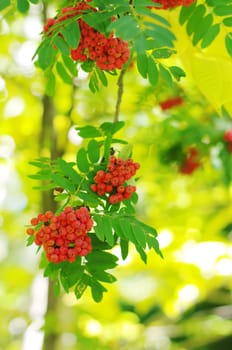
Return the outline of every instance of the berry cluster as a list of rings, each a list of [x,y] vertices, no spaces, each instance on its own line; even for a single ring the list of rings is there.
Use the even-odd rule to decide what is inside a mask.
[[[176,106],[182,105],[183,101],[182,97],[178,96],[176,97],[170,98],[160,103],[160,106],[163,111],[170,109]]]
[[[227,130],[224,134],[223,138],[224,140],[227,144],[229,153],[232,153],[232,130]]]
[[[108,201],[110,204],[114,204],[130,198],[132,194],[136,191],[136,187],[131,185],[126,185],[126,181],[132,178],[135,174],[140,165],[136,163],[131,159],[124,160],[111,155],[109,163],[107,167],[107,171],[99,170],[96,174],[94,178],[95,183],[91,185],[91,191],[96,192],[99,196],[103,196],[108,193],[109,194]]]
[[[151,0],[154,2],[162,4],[162,7],[159,7],[159,9],[165,9],[174,8],[178,6],[187,6],[191,5],[194,1],[195,0]]]
[[[55,216],[52,211],[48,211],[44,214],[40,214],[35,218],[31,219],[31,224],[34,228],[31,227],[27,229],[27,235],[35,235],[35,244],[44,248],[48,261],[55,263],[59,263],[65,261],[74,262],[77,256],[86,256],[92,249],[90,237],[86,233],[91,230],[93,223],[88,210],[86,207],[82,207],[76,210],[70,207],[66,207],[59,215]]]
[[[180,165],[179,172],[182,174],[190,175],[191,174],[198,168],[199,168],[201,164],[197,159],[199,155],[199,154],[198,150],[194,147],[190,147],[187,152],[186,158],[185,159],[181,166]]]
[[[76,49],[71,49],[70,52],[72,59],[76,61],[84,62],[88,60],[96,62],[96,66],[103,70],[108,70],[121,69],[128,60],[130,55],[130,53],[127,42],[119,38],[115,38],[112,33],[107,37],[89,25],[80,18],[78,22],[81,34],[79,44]],[[51,27],[55,24],[82,13],[86,10],[97,11],[88,5],[86,1],[81,1],[74,7],[63,8],[60,16],[56,19],[49,19],[44,27],[44,32],[51,33]]]

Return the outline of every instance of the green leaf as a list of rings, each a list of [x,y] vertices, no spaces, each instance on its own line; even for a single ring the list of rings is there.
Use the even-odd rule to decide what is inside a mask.
[[[99,91],[99,85],[97,76],[95,72],[92,72],[91,76],[90,74],[89,84],[89,88],[92,93],[96,93],[95,92]],[[83,66],[81,66],[84,71],[85,69],[85,68],[83,64],[81,65]]]
[[[72,85],[73,84],[73,80],[71,76],[68,73],[64,66],[61,62],[57,62],[56,66],[57,72],[63,81],[64,83]]]
[[[136,237],[134,235],[130,221],[128,218],[122,218],[119,220],[119,224],[121,228],[121,232],[122,231],[124,236],[130,241],[136,245],[137,243]]]
[[[71,75],[75,76],[73,77],[77,76],[78,72],[77,71],[76,63],[74,63],[70,57],[63,55],[62,58],[66,68],[67,68]]]
[[[105,237],[102,227],[102,216],[94,215],[93,214],[93,218],[97,225],[94,226],[94,230],[96,234],[96,235],[100,241],[104,241]]]
[[[80,299],[83,294],[85,291],[88,285],[89,281],[89,276],[88,276],[85,274],[83,274],[82,278],[79,280],[75,286],[74,291],[75,295],[77,299]]]
[[[148,58],[146,54],[144,53],[145,54],[141,54],[137,55],[137,66],[138,70],[142,77],[146,79],[147,78],[148,68]]]
[[[29,8],[29,2],[26,0],[17,0],[17,8],[19,12],[23,13],[23,14],[27,12]]]
[[[123,16],[117,19],[110,24],[107,29],[110,33],[113,29],[115,32],[116,36],[128,41],[135,39],[136,36],[140,34],[140,31],[137,22],[133,16],[127,15],[128,16]]]
[[[25,245],[29,246],[33,244],[35,239],[35,236],[34,235],[30,235],[27,239],[27,244]]]
[[[146,239],[148,246],[150,249],[153,248],[155,252],[163,258],[163,255],[161,251],[160,252],[159,244],[158,240],[153,236],[148,235],[147,234]]]
[[[125,260],[127,258],[129,251],[129,242],[127,240],[120,238],[120,242],[121,254],[123,260]]]
[[[68,292],[70,288],[74,286],[82,277],[84,273],[84,266],[81,266],[81,260],[79,257],[78,260],[76,262],[72,263],[65,262],[62,266],[60,270],[60,279],[61,283],[64,288],[66,292]]]
[[[69,178],[75,185],[79,185],[82,180],[82,178],[73,168],[74,163],[69,163],[64,160],[60,158],[58,158],[57,161],[56,161],[61,171],[64,176]]]
[[[84,148],[80,148],[80,149],[77,154],[76,158],[76,162],[78,167],[81,172],[86,173],[89,171],[89,162],[88,162],[86,150]]]
[[[208,14],[208,15],[204,17],[199,25],[199,27],[197,31],[195,31],[192,41],[194,46],[195,45],[204,37],[204,36],[208,31],[212,25],[213,21],[213,17],[212,14]]]
[[[11,5],[11,0],[1,0],[0,5],[0,11]]]
[[[61,32],[64,37],[66,41],[73,49],[77,48],[80,40],[80,29],[78,23],[78,21],[71,21],[61,29]]]
[[[65,178],[61,175],[57,173],[52,173],[51,176],[51,178],[57,186],[59,186],[71,192],[73,192],[75,191],[75,187],[69,180]]]
[[[52,46],[50,38],[49,40],[47,40],[39,47],[38,52],[38,63],[40,67],[44,70],[51,66],[54,62],[55,56],[56,55],[55,51]]]
[[[98,76],[99,79],[103,85],[104,86],[106,87],[108,84],[107,78],[104,72],[105,71],[103,71],[100,69],[96,67],[96,72]]]
[[[147,256],[145,252],[140,246],[136,245],[135,246],[135,247],[140,256],[140,257],[145,264],[147,263]]]
[[[225,37],[225,43],[228,54],[232,57],[232,32],[228,33],[227,34]]]
[[[201,44],[201,48],[205,48],[209,46],[215,38],[216,38],[220,31],[220,24],[218,23],[214,25],[210,27],[210,28],[204,36]]]
[[[140,225],[132,224],[131,227],[135,238],[138,243],[141,247],[141,248],[146,248],[146,241],[145,234],[143,230]]]
[[[102,215],[102,230],[103,230],[106,242],[111,246],[113,246],[115,242],[114,241],[114,237],[112,231],[113,227],[112,226],[112,220],[108,217],[104,215],[103,217]]]
[[[214,7],[213,10],[215,14],[215,15],[220,16],[227,16],[232,15],[232,6],[228,5],[229,6],[224,5],[226,6],[219,6],[221,5]]]
[[[167,84],[167,85],[171,87],[173,84],[172,76],[171,75],[167,69],[161,64],[159,64],[159,69],[161,76],[163,79]]]
[[[93,298],[95,302],[100,302],[102,300],[103,296],[103,292],[105,292],[108,290],[105,287],[96,280],[93,278],[91,278],[90,281],[91,293]]]
[[[224,19],[223,20],[223,24],[226,26],[231,27],[232,25],[232,17],[228,17]]]
[[[28,0],[33,4],[38,4],[39,2],[39,0]]]
[[[89,126],[79,127],[77,127],[76,130],[78,130],[78,135],[82,137],[83,138],[93,138],[102,136],[102,134],[99,129],[91,125],[87,125]]]
[[[148,79],[151,84],[155,86],[157,84],[158,80],[158,71],[157,66],[153,59],[149,56],[148,59]]]
[[[184,24],[193,13],[193,11],[196,5],[196,1],[195,0],[191,6],[182,6],[181,9],[179,17],[179,22],[182,26]]]
[[[109,269],[113,268],[117,265],[117,261],[119,259],[114,255],[104,251],[93,251],[85,257],[89,265],[96,266],[96,264],[102,268],[100,269]]]
[[[198,29],[200,29],[202,19],[206,11],[206,7],[202,4],[196,7],[195,8],[187,24],[186,29],[189,36],[191,36],[193,32],[198,31]]]
[[[81,198],[85,203],[85,204],[93,207],[97,207],[101,202],[99,198],[95,193],[90,190],[88,191],[90,192],[84,192],[82,191],[78,193],[79,198]]]
[[[95,140],[93,139],[89,141],[88,146],[88,157],[90,161],[90,162],[95,163],[97,163],[99,161],[100,155],[100,150],[99,143]]]
[[[164,48],[161,48],[153,50],[152,55],[154,58],[159,59],[164,58],[168,58],[173,54],[177,51],[175,51],[171,49]]]
[[[47,79],[46,85],[45,87],[45,91],[46,95],[51,96],[53,96],[55,92],[55,88],[56,82],[55,76],[51,70],[47,71],[46,71],[45,75]]]
[[[114,134],[122,128],[124,127],[125,123],[126,122],[120,121],[112,123],[110,122],[105,122],[100,125],[100,129],[102,130],[105,135],[109,134],[113,135]]]
[[[65,42],[63,38],[61,38],[58,34],[56,37],[55,35],[53,42],[56,47],[57,48],[58,48],[63,55],[68,56],[70,55],[70,51],[68,46],[66,42]]]
[[[173,66],[169,67],[170,70],[175,79],[178,81],[182,78],[180,77],[185,77],[186,75],[185,73],[180,67],[176,66]]]

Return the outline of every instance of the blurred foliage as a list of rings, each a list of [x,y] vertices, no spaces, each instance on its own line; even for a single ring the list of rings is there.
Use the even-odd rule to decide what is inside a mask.
[[[170,88],[160,79],[156,87],[151,87],[147,81],[139,76],[135,63],[127,70],[124,80],[124,92],[119,119],[126,122],[126,129],[119,135],[133,145],[134,158],[141,163],[138,189],[140,200],[137,206],[137,215],[143,221],[157,228],[164,261],[149,251],[147,266],[142,263],[133,249],[125,262],[121,262],[115,273],[119,283],[109,286],[109,292],[100,304],[93,303],[88,293],[78,303],[72,293],[60,297],[57,312],[46,313],[46,280],[41,275],[38,266],[39,257],[32,248],[25,248],[26,237],[24,225],[39,211],[41,204],[40,193],[32,190],[33,182],[26,176],[34,171],[28,162],[37,157],[39,152],[47,157],[48,151],[46,146],[41,147],[42,116],[45,80],[40,71],[36,70],[31,62],[42,29],[41,8],[32,5],[26,18],[12,11],[1,17],[0,84],[0,257],[1,262],[0,281],[1,311],[0,330],[0,350],[40,349],[43,334],[40,329],[47,333],[56,331],[57,337],[56,350],[92,349],[101,350],[123,349],[166,350],[193,349],[198,350],[231,349],[232,328],[231,289],[232,258],[231,155],[223,138],[225,131],[232,128],[231,114],[231,60],[224,47],[224,33],[220,34],[210,47],[202,51],[193,46],[185,30],[178,23],[179,9],[163,14],[168,17],[177,38],[176,44],[177,54],[170,58],[170,64],[182,63],[188,77]],[[94,94],[89,91],[86,73],[81,73],[74,88],[64,84],[58,79],[57,90],[53,99],[56,113],[54,127],[59,136],[58,145],[61,149],[65,148],[64,158],[71,162],[81,142],[72,126],[97,125],[103,122],[113,120],[117,90],[117,77],[110,77],[109,86]],[[195,146],[199,151],[201,166],[191,176],[179,174],[178,167],[183,155],[189,146]],[[164,112],[160,106],[161,101],[180,95],[184,103]],[[56,8],[52,1],[47,10],[54,15]]]

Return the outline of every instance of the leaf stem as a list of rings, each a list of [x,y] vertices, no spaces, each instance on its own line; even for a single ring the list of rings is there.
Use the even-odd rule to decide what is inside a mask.
[[[123,81],[126,70],[126,68],[123,68],[121,71],[117,81],[118,89],[117,99],[115,108],[115,112],[113,122],[115,123],[119,121],[119,115],[120,107],[122,99],[123,91]]]

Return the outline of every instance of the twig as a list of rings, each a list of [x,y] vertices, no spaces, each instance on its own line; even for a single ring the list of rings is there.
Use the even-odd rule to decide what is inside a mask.
[[[119,119],[119,115],[120,107],[122,99],[123,91],[123,79],[126,71],[125,67],[124,69],[122,69],[118,78],[117,84],[118,86],[117,102],[116,102],[114,118],[113,122],[117,122]]]

